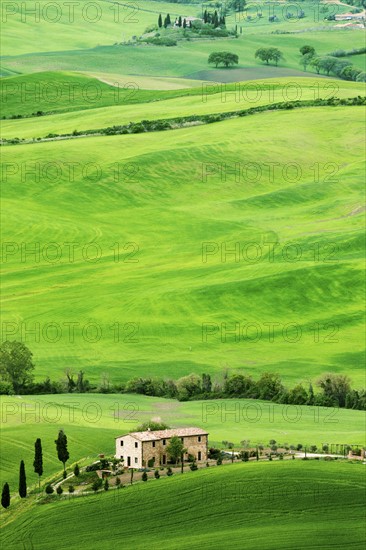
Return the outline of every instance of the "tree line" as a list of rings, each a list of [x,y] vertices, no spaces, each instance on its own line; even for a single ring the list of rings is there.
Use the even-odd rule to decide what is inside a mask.
[[[132,393],[177,399],[181,401],[204,399],[227,398],[245,398],[267,400],[282,404],[309,405],[366,410],[366,389],[357,390],[351,387],[350,377],[341,374],[325,373],[316,380],[317,393],[310,380],[305,388],[304,383],[298,383],[290,388],[284,385],[278,373],[264,372],[257,381],[247,374],[224,372],[220,379],[211,380],[211,374],[190,374],[177,380],[155,377],[134,377],[126,383],[112,384],[108,374],[103,373],[100,385],[93,384],[84,377],[85,373],[81,370],[75,375],[71,369],[66,369],[64,380],[52,382],[48,376],[43,382],[34,383],[32,353],[22,342],[11,342],[5,341],[0,348],[0,393],[5,394],[47,394],[70,393]]]
[[[63,465],[63,479],[66,479],[66,463],[69,458],[69,454],[67,446],[67,437],[63,430],[59,430],[57,439],[55,440],[57,456]],[[42,443],[40,438],[37,438],[34,445],[34,458],[33,465],[34,471],[38,476],[38,485],[40,489],[40,480],[43,473],[43,458]],[[19,476],[18,493],[21,498],[27,498],[27,486],[25,464],[23,458],[20,462],[19,471]],[[1,500],[1,504],[6,510],[10,505],[10,487],[8,482],[5,482],[3,486]],[[78,465],[76,465],[74,471],[75,475],[78,475],[79,471]],[[47,489],[46,487],[46,492],[51,492]]]
[[[341,49],[324,56],[320,56],[316,53],[315,48],[309,45],[304,45],[300,50],[301,56],[300,63],[303,67],[304,71],[306,71],[308,66],[313,67],[318,74],[322,73],[328,76],[331,73],[342,79],[351,81],[364,82],[366,81],[366,72],[365,72],[358,68],[353,66],[351,61],[343,58],[345,57],[364,53],[365,48],[356,49],[348,52]]]

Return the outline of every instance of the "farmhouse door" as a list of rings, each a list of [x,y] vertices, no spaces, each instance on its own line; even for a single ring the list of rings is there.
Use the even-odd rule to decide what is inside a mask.
[[[163,465],[167,464],[166,463],[166,455],[163,455],[162,459],[163,457]]]
[[[127,457],[127,466],[130,467],[131,465],[131,457]]]

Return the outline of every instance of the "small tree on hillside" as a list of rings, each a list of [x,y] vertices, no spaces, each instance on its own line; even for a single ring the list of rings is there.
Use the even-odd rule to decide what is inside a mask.
[[[58,436],[57,440],[55,440],[56,447],[58,456],[58,458],[63,464],[64,470],[64,474],[65,472],[65,465],[67,461],[69,458],[69,453],[67,447],[67,438],[63,430],[60,430]]]
[[[182,27],[182,18],[183,17],[179,16],[178,21],[178,26],[181,27]]]
[[[315,48],[311,46],[307,45],[305,45],[301,47],[299,51],[303,56],[309,54],[311,54],[313,57],[315,54]]]
[[[21,498],[25,498],[27,495],[26,475],[25,470],[25,465],[23,460],[22,459],[20,463],[19,478],[19,494]]]
[[[167,447],[166,450],[172,462],[175,464],[177,463],[179,459],[182,455],[183,454],[187,452],[187,449],[185,449],[180,437],[176,436],[173,436],[170,441],[170,443]]]
[[[33,375],[34,365],[32,359],[32,352],[22,342],[12,341],[5,341],[0,347],[0,373],[4,381],[9,382],[13,387],[15,393],[17,393],[33,380]]]
[[[148,472],[144,471],[141,478],[142,480],[142,481],[146,482],[148,479],[147,473]]]
[[[1,500],[2,507],[6,509],[7,508],[10,506],[10,493],[9,484],[6,482],[3,487],[2,493]]]
[[[59,485],[56,490],[57,494],[60,496],[62,495],[63,491],[63,489],[61,485]]]
[[[74,468],[74,474],[77,478],[79,476],[80,472],[80,470],[78,464],[76,464]]]
[[[230,52],[213,52],[209,55],[208,62],[210,64],[214,64],[217,69],[218,65],[223,65],[227,68],[232,65],[240,63],[239,62],[239,60],[238,55],[234,54]]]
[[[37,439],[35,443],[35,456],[33,464],[35,473],[39,474],[38,475],[39,483],[39,489],[40,487],[40,477],[42,476],[43,472],[43,458],[41,440],[42,439],[38,438]]]
[[[158,27],[161,28],[162,28],[163,24],[162,20],[162,16],[163,15],[159,14],[158,21]]]
[[[256,50],[255,54],[255,58],[258,58],[265,62],[268,65],[270,61],[274,61],[276,66],[277,66],[279,60],[283,58],[282,52],[276,48],[272,47],[268,48],[260,48]]]

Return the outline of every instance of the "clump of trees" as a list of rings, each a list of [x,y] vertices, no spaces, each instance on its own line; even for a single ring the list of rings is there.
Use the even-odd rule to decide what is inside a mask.
[[[223,65],[227,68],[232,65],[237,64],[239,63],[239,59],[238,55],[235,54],[230,52],[226,52],[222,51],[223,52],[213,52],[209,55],[208,62],[210,64],[214,64],[217,69],[218,65]]]
[[[365,48],[356,49],[348,52],[342,50],[338,50],[326,56],[321,56],[317,55],[315,50],[312,46],[306,45],[300,48],[301,57],[300,58],[300,63],[306,72],[308,66],[312,66],[318,74],[322,73],[328,76],[332,73],[333,74],[341,79],[362,82],[366,81],[366,73],[360,69],[352,66],[352,62],[347,59],[340,59],[349,56],[364,53]]]
[[[281,51],[277,48],[273,47],[268,47],[270,48],[260,48],[256,50],[255,54],[255,58],[258,58],[263,61],[268,65],[270,61],[273,61],[277,67],[279,60],[283,59],[283,55]]]

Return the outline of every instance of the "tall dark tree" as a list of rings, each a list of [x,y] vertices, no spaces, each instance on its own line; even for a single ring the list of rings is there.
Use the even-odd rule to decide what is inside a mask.
[[[187,26],[187,24],[186,19],[184,17],[183,24],[182,25],[185,30]]]
[[[39,477],[39,488],[40,486],[40,477],[42,476],[43,472],[43,458],[41,440],[42,439],[38,438],[37,439],[35,443],[35,455],[33,464],[35,473],[37,473]]]
[[[160,29],[163,25],[162,19],[162,15],[160,14],[159,13],[158,22],[158,26]]]
[[[20,463],[19,478],[19,494],[21,498],[25,498],[27,495],[26,475],[25,470],[25,465],[23,460],[22,459]]]
[[[219,21],[217,11],[215,10],[212,22],[214,28],[217,28],[219,25]]]
[[[204,23],[207,23],[208,21],[208,13],[206,8],[203,15],[203,19]]]
[[[6,482],[3,487],[1,499],[1,503],[4,509],[8,508],[10,505],[10,493],[9,484]]]
[[[78,464],[76,464],[74,468],[74,474],[77,478],[79,476],[80,472],[80,470]]]
[[[170,25],[171,24],[171,20],[169,12],[167,15],[167,19],[166,17],[167,21],[167,25]]]
[[[65,471],[65,465],[66,463],[69,458],[69,453],[67,447],[67,438],[63,430],[60,430],[58,436],[58,437],[55,441],[58,457],[58,459],[63,463],[64,469],[64,473]]]
[[[210,375],[208,374],[202,374],[202,391],[205,393],[210,393],[212,388],[212,384]]]
[[[178,21],[178,26],[181,27],[182,27],[182,18],[183,17],[179,16]]]

